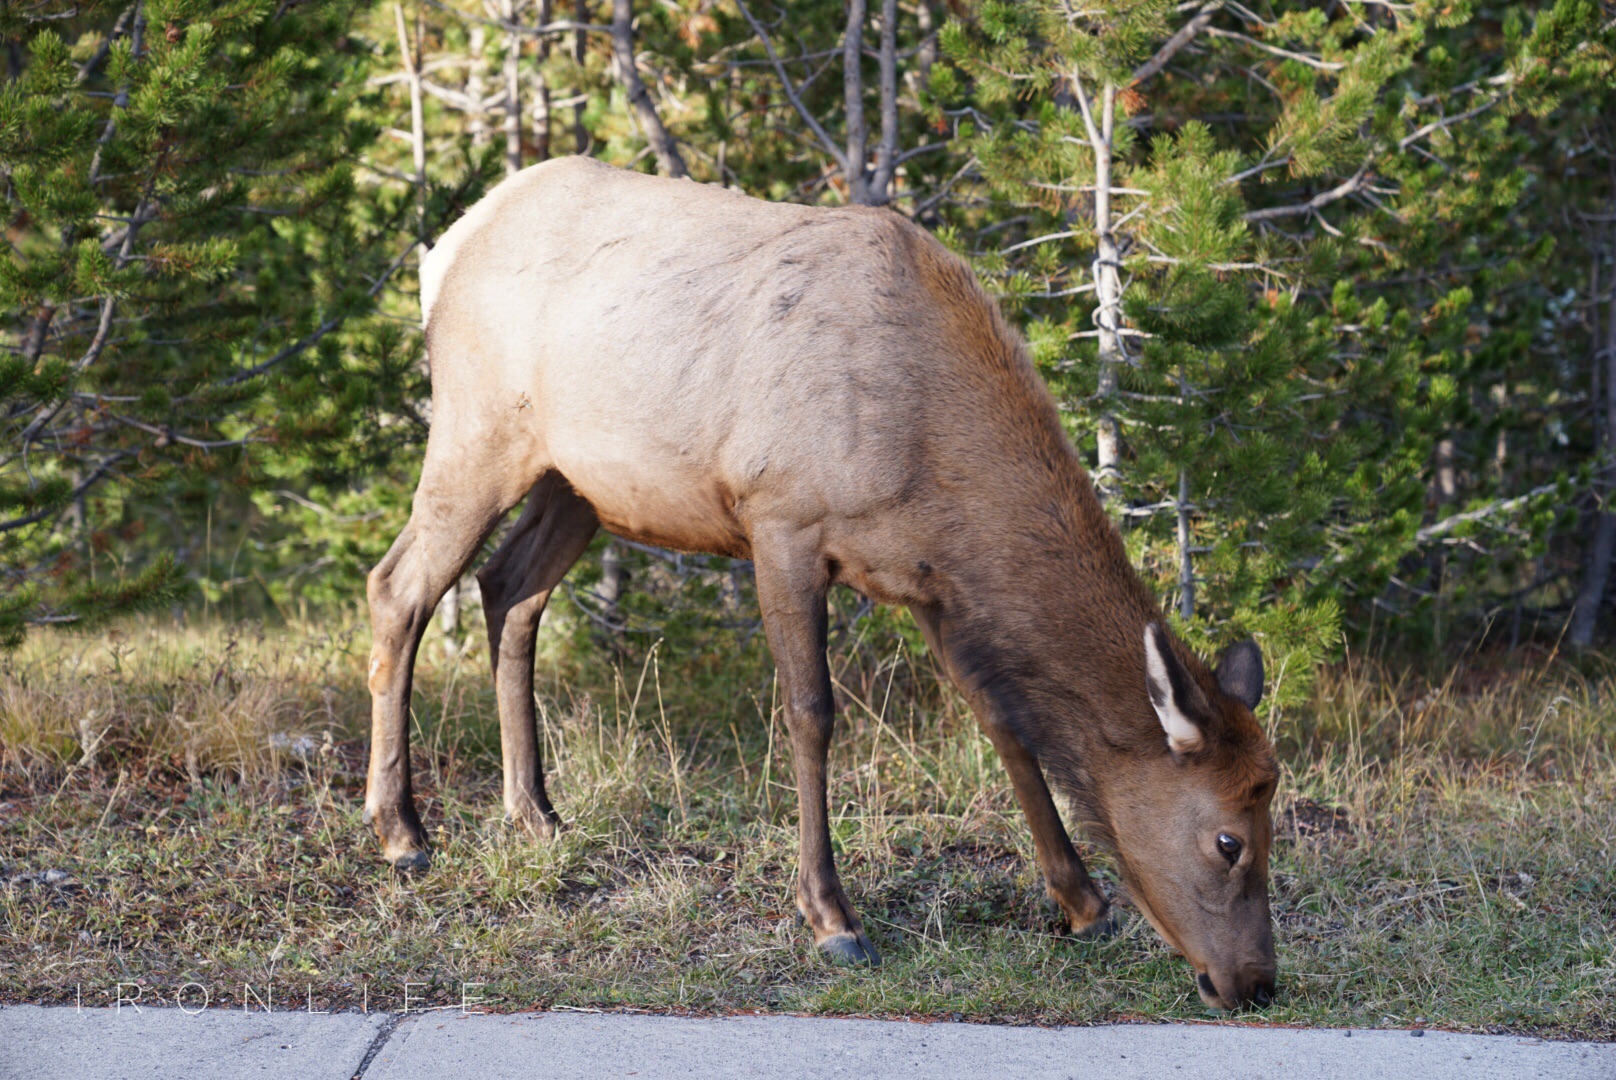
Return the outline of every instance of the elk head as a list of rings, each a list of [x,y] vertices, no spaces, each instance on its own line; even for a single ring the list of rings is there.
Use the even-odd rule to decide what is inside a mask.
[[[1271,837],[1269,805],[1278,778],[1272,748],[1252,713],[1264,692],[1261,653],[1249,639],[1227,649],[1213,674],[1195,672],[1177,653],[1163,625],[1151,622],[1144,635],[1145,683],[1138,707],[1151,709],[1162,734],[1106,799],[1122,875],[1137,906],[1161,935],[1190,961],[1201,998],[1210,1007],[1228,1009],[1267,1004],[1274,992],[1276,969],[1268,896],[1268,860]]]

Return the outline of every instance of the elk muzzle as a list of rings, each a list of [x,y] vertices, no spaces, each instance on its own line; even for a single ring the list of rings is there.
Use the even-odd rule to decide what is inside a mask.
[[[1276,993],[1275,968],[1271,965],[1254,964],[1212,969],[1197,973],[1195,981],[1201,998],[1205,1004],[1212,1008],[1233,1011],[1253,1006],[1261,1008],[1270,1004]]]

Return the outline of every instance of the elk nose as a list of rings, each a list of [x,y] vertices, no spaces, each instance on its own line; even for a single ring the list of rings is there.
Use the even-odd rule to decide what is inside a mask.
[[[1258,1008],[1265,1008],[1273,1002],[1276,994],[1276,973],[1271,963],[1249,966],[1242,973],[1239,983],[1241,995],[1240,1005],[1251,1004]]]
[[[1274,999],[1276,988],[1274,976],[1269,971],[1221,971],[1216,979],[1209,973],[1196,973],[1196,983],[1204,1002],[1215,1008],[1235,1010],[1254,1005],[1259,1008],[1267,1007]]]

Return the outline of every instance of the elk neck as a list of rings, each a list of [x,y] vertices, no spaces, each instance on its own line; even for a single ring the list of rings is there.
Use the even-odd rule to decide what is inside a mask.
[[[1008,728],[1038,759],[1050,784],[1104,837],[1103,778],[1116,774],[1124,758],[1161,753],[1162,734],[1147,697],[1143,653],[1144,626],[1162,617],[1156,600],[1129,562],[1120,534],[1101,506],[1080,460],[1060,430],[1051,406],[1043,431],[1028,431],[1024,420],[1017,439],[1007,441],[1015,453],[995,456],[975,488],[981,494],[963,527],[952,529],[944,547],[935,617],[950,675],[990,722]],[[1186,655],[1198,679],[1208,678],[1203,665]]]

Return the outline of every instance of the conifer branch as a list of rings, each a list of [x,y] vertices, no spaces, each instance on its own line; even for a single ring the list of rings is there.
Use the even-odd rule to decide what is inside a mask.
[[[1522,495],[1493,502],[1472,510],[1450,516],[1418,530],[1414,537],[1416,544],[1424,544],[1445,535],[1461,525],[1515,510],[1533,500],[1558,490],[1558,484],[1548,484],[1537,487]]]
[[[268,359],[250,368],[240,369],[214,384],[220,388],[237,385],[259,376],[293,356],[302,352],[316,344],[328,334],[342,325],[349,316],[345,313],[330,318],[304,337],[284,347]],[[373,299],[401,267],[420,242],[416,240],[411,242],[377,279],[366,293],[367,299]]]
[[[1370,162],[1366,162],[1352,177],[1333,188],[1321,193],[1304,203],[1293,204],[1248,211],[1242,217],[1249,222],[1260,222],[1288,217],[1309,215],[1360,190],[1368,183]]]
[[[6,532],[38,523],[61,512],[109,474],[118,463],[135,455],[133,450],[116,451],[103,460],[97,468],[80,482],[59,502],[41,508],[27,515],[0,522],[0,533]]]

